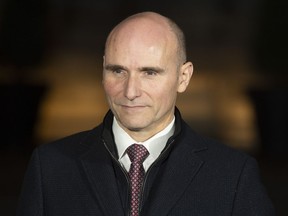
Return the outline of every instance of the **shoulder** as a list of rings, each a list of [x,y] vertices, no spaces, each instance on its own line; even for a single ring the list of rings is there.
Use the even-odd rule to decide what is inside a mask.
[[[235,169],[236,167],[240,170],[247,164],[257,164],[254,158],[247,153],[238,149],[234,148],[223,142],[210,137],[204,136],[196,132],[192,129],[186,124],[184,124],[184,139],[186,144],[193,148],[191,149],[196,149],[196,153],[206,164],[210,164],[210,167],[220,167],[230,169]]]
[[[202,162],[197,175],[197,179],[199,183],[196,187],[206,190],[208,185],[209,190],[205,193],[217,199],[227,197],[227,199],[231,204],[233,212],[240,215],[249,215],[253,212],[258,215],[274,215],[273,206],[264,186],[261,181],[261,178],[257,161],[247,153],[231,147],[218,140],[200,135],[192,130],[188,125],[185,129],[185,145],[190,147],[190,149],[195,149],[194,154],[195,158]],[[197,148],[193,147],[196,145]]]
[[[76,157],[82,154],[94,146],[98,144],[101,139],[101,131],[102,125],[98,126],[93,129],[80,132],[70,135],[54,141],[38,146],[34,151],[34,153],[37,152],[37,154],[43,158],[47,157],[47,158],[51,157],[52,154],[54,160],[58,157]]]
[[[207,151],[206,154],[202,154],[201,156],[208,162],[209,162],[215,166],[220,167],[224,170],[228,171],[229,169],[229,172],[241,175],[242,171],[248,166],[250,167],[251,166],[257,169],[257,162],[249,153],[239,149],[237,149],[228,145],[228,144],[218,140],[208,137],[203,137],[204,142],[205,142],[207,147]]]
[[[218,160],[239,161],[244,161],[248,160],[253,159],[248,153],[239,149],[232,147],[228,144],[210,137],[202,137],[202,138],[205,143],[206,144],[209,155],[214,157],[218,159]]]

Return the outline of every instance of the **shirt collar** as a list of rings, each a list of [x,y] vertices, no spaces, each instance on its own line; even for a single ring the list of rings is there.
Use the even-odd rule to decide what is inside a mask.
[[[121,159],[125,154],[126,149],[131,145],[135,143],[139,144],[143,144],[149,152],[149,157],[153,160],[157,159],[157,158],[165,147],[166,143],[171,136],[173,135],[175,128],[174,124],[175,122],[175,116],[173,119],[169,124],[168,126],[158,133],[149,139],[143,142],[137,142],[126,133],[120,126],[117,121],[115,117],[114,116],[113,121],[112,130],[114,135],[116,146],[118,151],[119,159]]]

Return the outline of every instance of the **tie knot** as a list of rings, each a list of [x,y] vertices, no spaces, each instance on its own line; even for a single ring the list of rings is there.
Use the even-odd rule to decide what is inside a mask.
[[[142,145],[136,144],[134,144],[130,146],[126,150],[132,164],[133,163],[143,163],[143,162],[147,157],[149,154],[148,150]]]

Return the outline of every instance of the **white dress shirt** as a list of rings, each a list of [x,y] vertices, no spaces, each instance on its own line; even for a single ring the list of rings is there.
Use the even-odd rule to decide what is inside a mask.
[[[149,139],[143,142],[137,142],[128,135],[120,126],[117,121],[115,117],[114,116],[113,122],[112,129],[114,136],[115,141],[119,156],[119,161],[126,170],[129,171],[131,162],[128,155],[127,156],[126,149],[131,145],[137,143],[145,146],[149,153],[149,155],[143,163],[143,165],[145,172],[146,172],[151,165],[158,157],[162,151],[165,147],[166,143],[171,136],[173,135],[175,128],[174,124],[175,120],[175,116],[169,125],[161,131]]]

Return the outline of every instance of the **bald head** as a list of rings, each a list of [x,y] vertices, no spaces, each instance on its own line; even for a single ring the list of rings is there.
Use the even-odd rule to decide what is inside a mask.
[[[177,24],[168,18],[161,15],[157,13],[151,12],[143,12],[131,16],[127,18],[118,24],[110,33],[107,39],[105,47],[105,55],[108,48],[115,43],[125,39],[134,40],[132,39],[137,38],[137,41],[140,42],[156,41],[168,43],[173,47],[175,56],[178,60],[179,64],[185,63],[186,59],[186,52],[185,37],[182,31]]]

